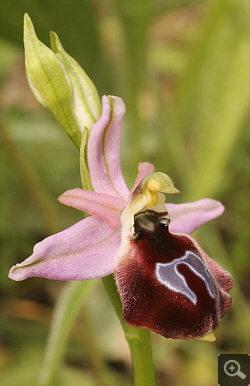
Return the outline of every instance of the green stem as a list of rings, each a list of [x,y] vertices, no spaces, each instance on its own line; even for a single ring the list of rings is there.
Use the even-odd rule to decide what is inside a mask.
[[[128,325],[123,319],[122,312],[122,307],[120,297],[118,293],[117,289],[113,275],[106,276],[102,280],[105,288],[109,296],[116,313],[120,321],[124,331],[126,339],[129,345],[131,354],[134,372],[134,386],[155,386],[156,382],[151,345],[150,332],[142,328],[139,328]]]
[[[150,332],[146,329],[131,327],[134,328],[125,334],[127,340],[130,348],[132,359],[134,371],[134,382],[135,386],[152,386],[156,385],[156,381],[154,368],[153,361],[151,345]]]

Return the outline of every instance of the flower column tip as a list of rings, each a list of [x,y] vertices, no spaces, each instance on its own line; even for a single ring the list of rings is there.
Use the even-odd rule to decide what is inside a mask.
[[[158,192],[160,192],[170,194],[174,194],[179,193],[179,190],[175,188],[173,182],[169,176],[163,173],[159,172],[155,172],[144,178],[141,183],[141,187],[142,193],[147,199],[147,208],[158,205],[159,201],[159,197]]]

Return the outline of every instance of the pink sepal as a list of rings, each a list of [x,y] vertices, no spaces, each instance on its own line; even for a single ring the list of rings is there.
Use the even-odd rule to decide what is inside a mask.
[[[125,112],[125,105],[121,98],[110,96],[102,96],[102,103],[103,109],[101,117],[93,126],[89,136],[88,147],[88,162],[91,179],[93,187],[96,192],[109,194],[113,196],[120,197],[127,200],[129,196],[129,191],[126,184],[121,170],[120,159],[121,130],[122,128],[122,119]]]
[[[18,281],[23,280],[29,277],[41,277],[54,280],[86,280],[103,277],[112,273],[114,260],[118,253],[120,246],[120,233],[119,229],[111,228],[104,220],[91,216],[79,222],[65,230],[47,238],[35,245],[32,255],[20,264],[16,264],[9,272],[9,277],[14,280]]]

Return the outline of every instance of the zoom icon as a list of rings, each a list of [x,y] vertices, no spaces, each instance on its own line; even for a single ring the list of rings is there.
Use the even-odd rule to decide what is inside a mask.
[[[248,386],[250,383],[250,356],[247,354],[220,354],[218,357],[218,384],[221,386]]]
[[[244,379],[246,378],[246,374],[242,373],[240,370],[240,364],[235,360],[230,360],[226,362],[224,366],[224,372],[229,376],[238,376],[242,379]]]

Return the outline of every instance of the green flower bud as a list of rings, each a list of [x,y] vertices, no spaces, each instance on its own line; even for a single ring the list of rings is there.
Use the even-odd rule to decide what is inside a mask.
[[[93,83],[78,63],[69,55],[65,51],[56,33],[51,32],[51,46],[53,51],[57,56],[63,65],[71,81],[73,88],[73,93],[72,95],[74,112],[79,126],[82,133],[83,133],[85,127],[90,131],[94,123],[100,118],[101,114],[101,102],[97,90]]]
[[[39,41],[37,37],[31,20],[27,14],[25,14],[24,21],[24,37],[26,73],[28,82],[32,91],[39,103],[50,109],[59,123],[79,149],[81,142],[81,137],[85,129],[89,132],[96,121],[100,118],[101,112],[101,103],[96,89],[94,85],[76,61],[65,52],[56,34],[52,32],[51,37],[52,50]]]

